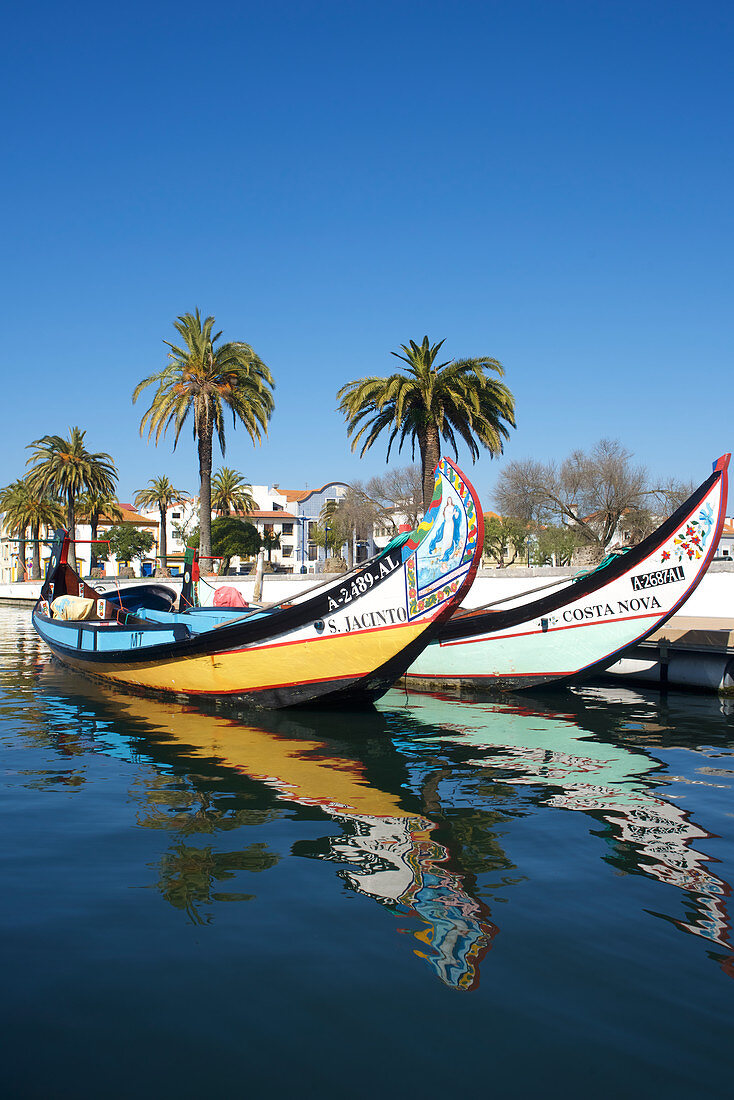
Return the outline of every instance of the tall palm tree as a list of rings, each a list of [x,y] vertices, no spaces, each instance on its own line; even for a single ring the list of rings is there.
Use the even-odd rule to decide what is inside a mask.
[[[254,510],[256,502],[251,494],[251,486],[239,472],[231,468],[221,467],[212,478],[212,496],[211,500],[212,510],[216,512],[221,516],[229,515],[232,511],[246,514]]]
[[[224,407],[231,409],[234,426],[240,420],[253,441],[261,441],[274,407],[272,392],[274,383],[269,369],[249,345],[241,342],[217,344],[222,332],[212,334],[214,318],[210,316],[202,322],[198,308],[194,314],[182,314],[173,325],[183,340],[183,348],[164,340],[170,349],[168,365],[140,382],[133,392],[133,403],[150,384],[158,385],[149,407],[141,419],[141,436],[147,427],[149,440],[154,435],[156,444],[170,425],[174,430],[174,450],[185,421],[193,413],[193,434],[199,443],[201,555],[211,556],[211,490],[212,440],[216,431],[222,455],[225,454]]]
[[[76,569],[74,546],[76,519],[75,507],[77,498],[86,491],[114,495],[118,475],[114,462],[109,454],[103,452],[91,453],[87,450],[84,440],[86,433],[75,426],[70,431],[68,440],[56,435],[45,435],[27,446],[35,449],[27,464],[33,467],[26,476],[33,491],[48,492],[59,496],[66,501],[66,521],[72,541],[68,561]]]
[[[30,494],[26,479],[17,479],[0,490],[0,511],[4,518],[4,525],[12,537],[17,536],[18,542],[17,557],[22,566],[23,575],[20,579],[24,579],[25,573],[26,538],[28,523],[26,515],[26,507]]]
[[[40,536],[41,528],[53,529],[62,525],[64,521],[63,509],[59,503],[45,494],[30,491],[25,513],[27,522],[31,530],[32,546],[31,580],[41,580]]]
[[[160,534],[159,547],[160,563],[164,569],[167,565],[167,511],[172,504],[189,499],[189,491],[175,488],[167,477],[162,475],[150,479],[147,488],[136,491],[134,501],[135,507],[158,507],[160,519]]]
[[[435,361],[444,341],[430,346],[427,335],[420,345],[411,341],[392,354],[408,365],[399,372],[386,377],[370,377],[348,383],[338,391],[339,409],[346,417],[348,435],[353,435],[352,451],[362,439],[361,457],[369,449],[383,430],[389,430],[387,457],[396,438],[400,451],[407,438],[411,441],[414,455],[417,441],[421,460],[424,509],[430,505],[433,488],[433,472],[440,457],[440,439],[445,439],[458,459],[457,436],[467,445],[473,461],[480,456],[479,444],[495,456],[502,453],[505,440],[509,438],[508,426],[515,427],[514,397],[508,387],[489,373],[504,377],[504,371],[497,359],[478,357],[449,361],[436,365]]]
[[[123,520],[123,513],[115,495],[102,492],[88,491],[78,501],[81,514],[89,520],[91,533],[90,570],[97,567],[97,555],[96,544],[99,522],[101,518],[108,522],[119,522]]]

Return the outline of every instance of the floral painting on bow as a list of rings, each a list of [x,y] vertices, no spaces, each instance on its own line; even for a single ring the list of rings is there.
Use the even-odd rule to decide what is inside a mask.
[[[663,549],[661,557],[663,562],[672,560],[679,563],[688,560],[700,559],[714,525],[713,507],[709,502],[699,513],[697,518],[689,520],[673,538],[671,550]]]

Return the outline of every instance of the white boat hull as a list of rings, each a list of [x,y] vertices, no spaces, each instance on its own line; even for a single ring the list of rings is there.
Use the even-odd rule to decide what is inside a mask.
[[[406,678],[408,686],[432,689],[462,688],[510,690],[582,675],[613,662],[623,650],[648,636],[683,605],[703,577],[716,549],[724,519],[727,497],[728,454],[718,461],[713,474],[675,515],[639,546],[595,574],[569,582],[550,595],[505,603],[502,610],[482,610],[459,613],[439,631],[438,635],[409,668]]]

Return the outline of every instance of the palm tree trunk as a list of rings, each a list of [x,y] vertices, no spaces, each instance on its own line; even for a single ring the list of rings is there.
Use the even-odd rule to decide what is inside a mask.
[[[422,465],[423,489],[423,500],[424,514],[428,509],[432,499],[435,481],[434,474],[435,468],[440,459],[440,442],[438,429],[435,424],[427,424],[425,434],[421,433],[419,443]]]
[[[159,552],[160,562],[161,568],[167,568],[167,529],[166,525],[167,519],[167,510],[161,505],[159,505],[160,523]]]
[[[212,458],[212,424],[209,416],[200,428],[198,443],[200,484],[200,558],[211,558],[211,480]],[[211,567],[211,561],[207,564]]]
[[[18,545],[19,573],[18,579],[21,581],[25,581],[25,566],[26,546],[25,529],[23,529],[18,532],[19,536]]]
[[[76,535],[75,524],[75,501],[73,491],[70,490],[67,495],[67,525],[70,541],[68,555],[68,562],[72,569],[77,570],[77,561],[75,551],[75,539]]]
[[[31,580],[41,580],[40,554],[40,546],[39,542],[40,534],[40,523],[32,525],[31,531],[33,540],[32,555]]]

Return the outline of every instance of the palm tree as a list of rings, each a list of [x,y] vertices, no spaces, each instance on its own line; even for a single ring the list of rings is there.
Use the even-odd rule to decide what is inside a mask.
[[[0,512],[4,517],[4,525],[12,536],[18,536],[18,546],[17,557],[23,569],[23,575],[20,579],[25,579],[26,536],[28,525],[25,511],[29,495],[28,485],[25,479],[17,479],[0,490]]]
[[[134,501],[135,507],[158,507],[160,519],[160,531],[159,550],[161,567],[165,568],[167,564],[167,510],[173,504],[188,499],[189,495],[187,490],[174,488],[169,479],[165,476],[150,478],[147,488],[136,491]]]
[[[69,439],[56,435],[45,435],[27,446],[35,449],[27,464],[33,467],[26,476],[33,491],[48,492],[65,500],[67,509],[66,520],[71,540],[69,562],[76,569],[74,544],[76,520],[75,515],[76,499],[84,492],[102,493],[110,496],[114,495],[118,475],[114,462],[108,453],[89,453],[83,440],[87,432],[75,427],[70,430]]]
[[[212,496],[211,501],[212,509],[221,516],[229,515],[232,511],[246,514],[254,510],[256,502],[251,494],[251,486],[238,471],[225,467],[221,467],[212,478]]]
[[[63,509],[59,503],[48,496],[37,492],[30,492],[26,507],[25,516],[31,531],[32,545],[32,555],[31,580],[41,580],[40,539],[40,532],[42,527],[53,529],[62,525],[64,521]]]
[[[414,455],[417,440],[421,460],[424,509],[430,505],[434,485],[433,472],[440,457],[440,439],[445,439],[458,459],[457,436],[468,446],[473,462],[480,456],[479,443],[494,456],[502,453],[504,443],[509,437],[508,425],[515,427],[514,397],[505,384],[490,376],[488,372],[504,377],[502,365],[491,357],[478,357],[449,361],[434,365],[443,341],[430,346],[427,335],[420,345],[411,341],[392,354],[406,363],[408,368],[387,377],[370,377],[348,383],[338,391],[339,409],[346,416],[348,436],[353,434],[352,451],[363,440],[360,456],[364,455],[384,429],[389,429],[388,460],[393,442],[398,439],[398,451],[410,438]]]
[[[11,531],[20,533],[19,546],[19,557],[24,566],[25,560],[25,533],[29,527],[31,531],[32,552],[31,580],[41,580],[40,533],[42,527],[51,528],[62,525],[64,520],[63,511],[58,502],[53,500],[46,494],[34,492],[29,485],[27,479],[21,479],[0,490],[0,510],[5,513],[5,522]]]
[[[211,479],[213,434],[217,432],[221,453],[225,454],[224,407],[231,409],[234,425],[239,418],[253,441],[261,441],[274,407],[272,392],[274,385],[270,371],[249,345],[241,342],[229,342],[215,346],[222,333],[211,334],[215,319],[209,316],[202,322],[198,308],[194,314],[183,314],[173,324],[183,341],[183,348],[164,341],[170,349],[168,365],[139,383],[132,394],[134,403],[146,387],[155,383],[157,387],[149,408],[142,417],[140,429],[142,435],[147,426],[149,439],[154,435],[156,444],[170,425],[174,430],[174,450],[185,421],[193,412],[193,433],[198,442],[200,491],[201,554],[205,557],[211,555]]]
[[[266,528],[262,536],[261,541],[262,546],[267,552],[267,559],[270,564],[271,558],[273,549],[279,549],[281,545],[280,539],[280,535],[271,528]]]
[[[97,567],[97,559],[96,543],[99,522],[101,518],[108,522],[114,523],[122,521],[124,517],[116,496],[103,492],[87,491],[78,501],[82,515],[89,520],[91,535],[90,562],[90,570]]]

